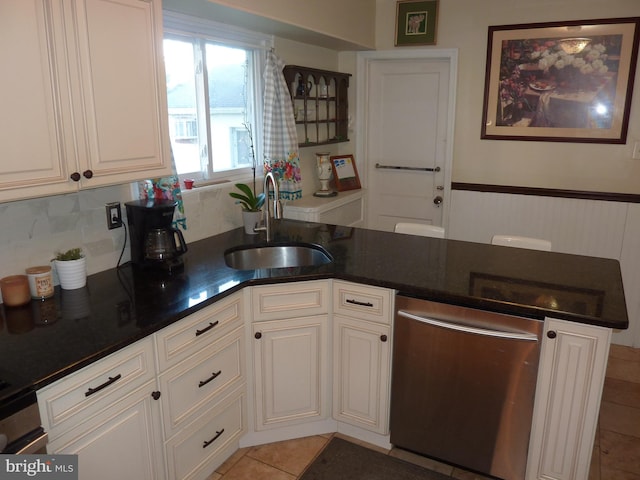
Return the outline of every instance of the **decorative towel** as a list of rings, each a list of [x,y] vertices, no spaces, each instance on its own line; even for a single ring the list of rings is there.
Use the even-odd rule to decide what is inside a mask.
[[[178,177],[172,150],[171,151],[171,158],[173,175],[166,177],[145,180],[138,182],[140,199],[164,199],[177,201],[177,207],[174,212],[173,227],[177,228],[181,227],[183,230],[187,230],[186,219],[180,185],[180,181]]]
[[[290,200],[302,197],[300,164],[298,152],[298,142],[292,103],[288,88],[283,74],[284,62],[272,51],[268,51],[264,76],[265,87],[264,96],[264,167],[266,172],[272,171],[278,179],[280,188],[280,198]]]

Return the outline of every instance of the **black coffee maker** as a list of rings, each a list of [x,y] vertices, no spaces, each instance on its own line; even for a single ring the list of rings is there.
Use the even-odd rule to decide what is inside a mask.
[[[174,212],[177,202],[170,200],[150,199],[148,200],[138,200],[125,203],[131,246],[131,262],[136,267],[165,270],[170,273],[183,267],[182,255],[188,250],[182,232],[172,226]]]

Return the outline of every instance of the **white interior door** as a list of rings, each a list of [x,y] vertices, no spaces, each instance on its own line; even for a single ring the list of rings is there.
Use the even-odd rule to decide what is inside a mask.
[[[367,174],[368,202],[367,227],[391,232],[397,222],[413,222],[445,226],[449,194],[453,114],[455,66],[450,55],[431,55],[424,58],[416,57],[406,58],[400,57],[368,58],[364,63],[364,102],[358,102],[364,106],[363,151]]]

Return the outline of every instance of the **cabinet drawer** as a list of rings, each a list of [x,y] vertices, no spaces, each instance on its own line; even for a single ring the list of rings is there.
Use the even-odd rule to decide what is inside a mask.
[[[328,313],[329,301],[329,286],[328,281],[316,281],[289,283],[253,287],[251,291],[252,298],[253,316],[254,321],[283,319]]]
[[[244,392],[240,391],[232,394],[219,404],[198,418],[166,444],[166,450],[168,469],[168,478],[185,480],[200,478],[208,478],[212,471],[224,462],[237,448],[237,443],[240,437],[246,430],[246,400]]]
[[[225,333],[242,322],[242,291],[201,310],[178,322],[167,327],[155,334],[158,354],[158,370],[161,372],[194,354],[197,351],[218,339]]]
[[[393,317],[393,306],[394,292],[388,289],[361,285],[337,280],[333,282],[333,309],[334,313],[381,323],[390,324]]]
[[[212,403],[213,397],[219,394],[224,390],[242,382],[244,377],[245,367],[245,358],[243,327],[240,327],[189,359],[182,362],[170,369],[159,377],[159,381],[164,414],[164,425],[166,438],[169,438],[181,428],[187,419],[196,415]]]
[[[84,421],[112,403],[135,389],[145,382],[155,378],[155,372],[153,358],[153,340],[148,337],[98,361],[36,392],[44,429],[49,432],[50,440],[63,431]],[[65,426],[65,422],[71,419],[70,425]]]

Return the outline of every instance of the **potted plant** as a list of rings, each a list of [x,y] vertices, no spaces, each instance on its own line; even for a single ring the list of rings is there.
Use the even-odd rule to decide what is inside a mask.
[[[254,228],[259,224],[262,213],[261,210],[265,200],[265,193],[256,194],[256,174],[257,166],[253,141],[251,125],[246,121],[242,123],[247,131],[249,146],[252,162],[253,182],[251,187],[243,183],[236,183],[235,187],[243,193],[233,192],[228,193],[232,198],[236,199],[236,203],[241,205],[245,233],[250,234],[256,234]]]
[[[57,252],[53,261],[58,278],[62,289],[71,290],[81,288],[86,285],[86,258],[81,248],[77,247],[63,252]]]
[[[249,234],[255,234],[254,227],[260,222],[260,218],[262,214],[262,209],[265,199],[264,193],[255,194],[254,190],[246,184],[242,183],[236,183],[235,186],[242,194],[234,191],[229,193],[232,198],[236,199],[236,203],[241,205],[245,232]]]

